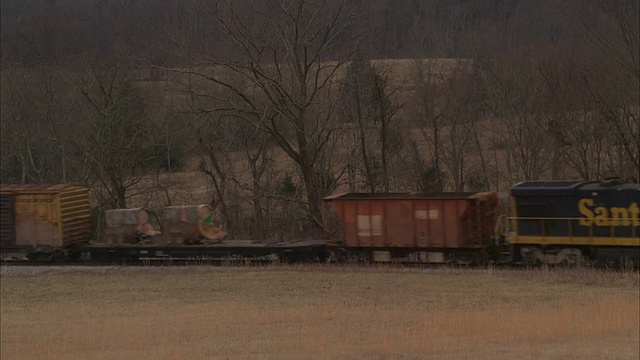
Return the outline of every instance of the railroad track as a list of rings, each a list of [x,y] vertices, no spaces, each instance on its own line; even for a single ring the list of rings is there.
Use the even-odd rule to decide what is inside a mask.
[[[85,260],[34,260],[10,258],[2,258],[0,262],[1,266],[19,266],[80,267],[111,266],[115,267],[130,266],[134,267],[173,266],[218,266],[241,267],[283,267],[314,265],[324,265],[339,268],[397,268],[441,268],[464,269],[488,269],[515,268],[519,269],[547,267],[551,269],[573,267],[577,265],[556,265],[532,264],[505,262],[493,262],[478,264],[436,263],[412,262],[408,261],[398,262],[394,261],[388,262],[339,262],[341,263],[313,260],[292,261],[276,257],[235,257],[231,256],[217,257],[172,257],[165,255],[163,256],[153,256],[134,258]],[[619,269],[640,271],[640,264],[603,264],[590,263],[576,266],[594,268]]]
[[[115,261],[54,261],[4,260],[0,262],[0,266],[35,267],[187,267],[191,266],[234,267],[277,267],[288,268],[304,266],[325,266],[333,268],[358,269],[374,268],[403,269],[431,269],[444,268],[465,270],[500,269],[536,269],[547,267],[551,269],[558,268],[567,268],[571,266],[551,265],[536,265],[520,263],[496,263],[465,265],[446,263],[377,262],[367,263],[347,263],[309,262],[311,261],[290,263],[277,260],[251,259],[208,258],[204,259],[184,258],[142,258],[137,260]],[[639,271],[639,267],[617,266],[599,266],[595,264],[589,264],[584,267],[598,268],[634,270]]]
[[[148,258],[148,259],[117,261],[42,261],[17,260],[5,260],[0,263],[1,266],[48,266],[59,267],[63,266],[74,267],[101,266],[201,266],[205,265],[210,266],[254,266],[277,265],[287,265],[271,261],[239,261],[241,260],[234,261],[219,259],[174,259]]]

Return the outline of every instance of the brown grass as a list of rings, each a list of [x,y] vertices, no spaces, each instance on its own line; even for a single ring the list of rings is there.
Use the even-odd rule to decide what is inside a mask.
[[[554,272],[550,270],[364,269],[322,267],[292,268],[119,268],[79,270],[37,269],[33,275],[14,269],[2,269],[1,359],[63,358],[68,359],[134,358],[273,359],[486,359],[554,359],[637,359],[640,352],[638,274],[579,269]]]

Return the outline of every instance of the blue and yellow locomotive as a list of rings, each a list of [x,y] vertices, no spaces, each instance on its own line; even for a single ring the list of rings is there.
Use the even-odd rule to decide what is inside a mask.
[[[613,259],[627,259],[637,263],[640,259],[640,184],[625,184],[615,180],[600,182],[574,181],[529,181],[516,184],[511,190],[511,216],[507,218],[505,233],[513,262],[558,264],[563,263],[577,263],[587,260],[605,261]]]

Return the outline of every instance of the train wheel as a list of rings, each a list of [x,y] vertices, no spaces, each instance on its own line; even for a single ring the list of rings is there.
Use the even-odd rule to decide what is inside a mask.
[[[584,258],[581,250],[574,248],[565,248],[558,253],[557,258],[560,260],[559,263],[568,266],[576,266],[580,265],[584,263]]]
[[[293,264],[297,262],[299,260],[297,255],[291,252],[285,252],[279,255],[279,256],[283,264]]]
[[[478,264],[480,259],[479,255],[475,253],[471,252],[455,252],[457,253],[452,254],[452,259],[453,263],[458,265],[469,266]]]
[[[50,253],[30,253],[26,255],[26,257],[29,261],[38,262],[50,262],[52,259],[52,254]]]
[[[540,249],[536,247],[532,246],[521,246],[520,249],[520,257],[522,261],[526,264],[533,265],[538,265],[543,262],[540,259],[542,253]]]
[[[82,253],[80,251],[74,250],[69,250],[67,253],[67,257],[69,261],[75,262],[80,261]]]
[[[342,264],[346,262],[348,255],[347,251],[344,249],[338,249],[330,252],[328,259],[328,263]]]
[[[330,259],[329,258],[325,252],[319,252],[315,257],[315,262],[321,263],[325,263],[329,262]]]
[[[66,251],[57,249],[52,255],[51,253],[51,261],[56,262],[63,262],[68,260],[67,252]]]
[[[369,264],[371,261],[371,256],[367,253],[363,251],[357,251],[359,252],[354,252],[349,254],[349,261],[350,263],[359,264]]]

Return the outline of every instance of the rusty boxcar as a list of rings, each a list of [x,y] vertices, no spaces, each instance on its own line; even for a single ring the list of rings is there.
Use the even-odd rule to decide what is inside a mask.
[[[380,194],[347,193],[334,195],[324,198],[324,202],[333,204],[335,216],[339,223],[336,227],[338,240],[335,244],[334,257],[341,260],[354,261],[385,261],[448,262],[469,263],[481,261],[488,258],[495,241],[495,218],[498,201],[497,193],[484,192],[482,193],[460,193],[414,194],[410,193]],[[332,215],[325,213],[325,219]]]
[[[87,243],[91,237],[91,212],[88,188],[67,184],[48,185],[44,184],[27,184],[25,185],[0,185],[0,195],[2,216],[0,226],[1,242],[0,251],[4,253],[15,252],[23,252],[33,254],[54,254],[67,251],[75,244]]]

